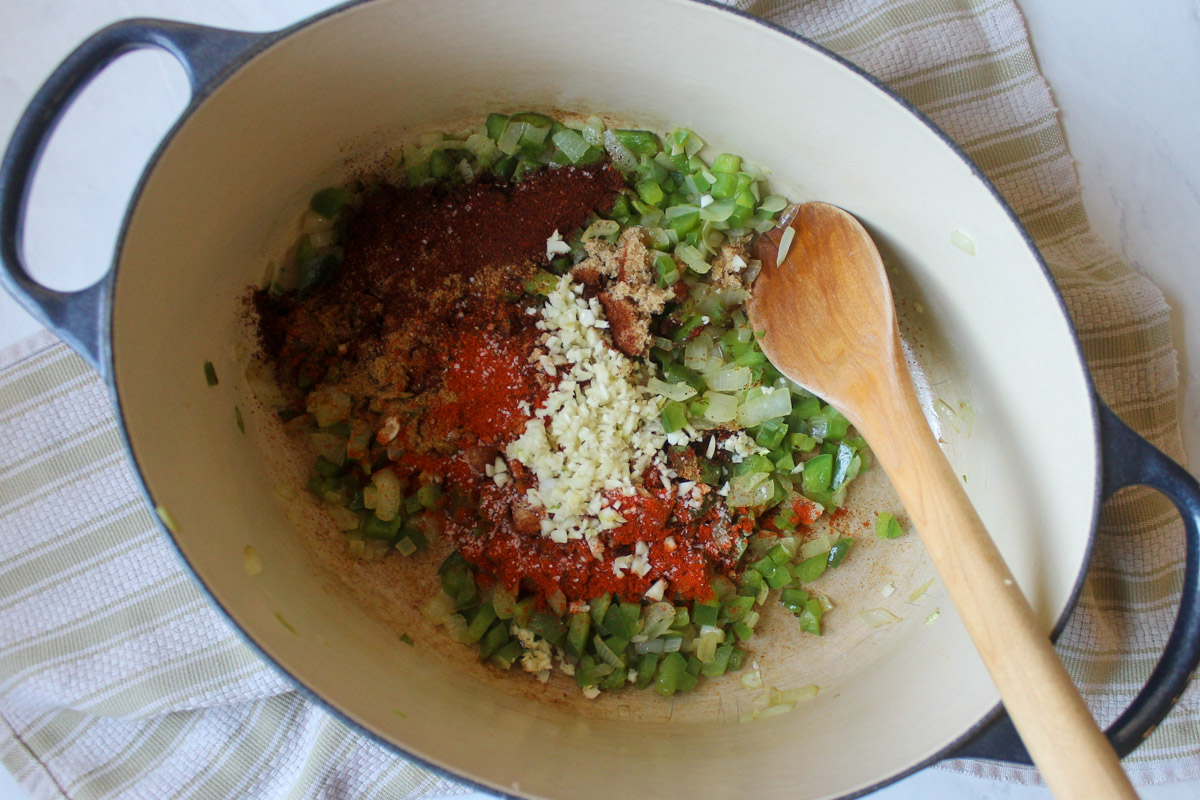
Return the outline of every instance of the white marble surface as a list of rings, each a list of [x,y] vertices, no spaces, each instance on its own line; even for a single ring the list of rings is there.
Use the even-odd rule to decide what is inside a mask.
[[[1200,3],[1195,0],[1090,0],[1086,3],[1065,3],[1054,0],[1017,0],[1027,19],[1037,59],[1059,105],[1070,149],[1076,161],[1085,205],[1095,233],[1137,270],[1151,277],[1164,293],[1172,311],[1173,336],[1180,353],[1180,368],[1183,385],[1182,428],[1185,448],[1194,474],[1200,461],[1200,164],[1195,141],[1200,127]]]
[[[1158,283],[1169,300],[1186,392],[1183,413],[1185,445],[1193,464],[1200,463],[1200,180],[1194,140],[1200,125],[1200,3],[1196,0],[1091,0],[1087,3],[1063,3],[1056,0],[1017,0],[1028,19],[1035,50],[1060,107],[1093,225],[1103,240]],[[187,82],[169,56],[140,52],[119,61],[77,102],[43,162],[29,214],[26,249],[32,272],[57,288],[79,288],[102,273],[108,261],[122,208],[147,156],[187,100]],[[0,2],[0,133],[4,140],[39,83],[78,42],[110,21],[133,16],[157,16],[238,28],[267,30],[304,17],[326,3],[316,0],[43,0],[32,3]],[[880,800],[936,798],[1046,800],[1048,792],[926,770],[871,796]],[[41,327],[0,292],[0,348]],[[1200,797],[1200,782],[1147,788],[1142,797],[1169,800]],[[0,767],[0,800],[20,800],[25,796]]]

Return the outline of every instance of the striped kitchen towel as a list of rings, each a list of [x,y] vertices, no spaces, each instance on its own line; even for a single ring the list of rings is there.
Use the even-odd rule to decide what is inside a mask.
[[[399,798],[449,794],[460,790],[358,736],[306,701],[241,643],[184,575],[143,505],[122,451],[104,386],[66,347],[43,335],[0,358],[0,759],[33,798]],[[1012,0],[821,0],[814,2],[738,2],[733,5],[803,33],[878,76],[941,125],[988,173],[1034,235],[1066,296],[1099,389],[1117,413],[1175,459],[1183,460],[1178,431],[1178,381],[1163,297],[1090,236],[1071,162],[1047,88],[1034,63],[1021,17]],[[1127,491],[1106,507],[1088,584],[1059,649],[1100,720],[1114,717],[1148,673],[1173,618],[1183,561],[1181,525],[1166,502],[1145,491]],[[1200,778],[1200,693],[1193,687],[1168,719],[1125,764],[1138,783]],[[958,761],[952,768],[1009,780],[1036,782],[1033,771]]]

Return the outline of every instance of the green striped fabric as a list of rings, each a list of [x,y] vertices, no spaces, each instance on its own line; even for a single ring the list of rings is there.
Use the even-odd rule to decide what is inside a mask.
[[[0,356],[0,745],[0,760],[33,798],[390,798],[434,796],[462,791],[353,733],[292,691],[290,685],[247,650],[185,577],[143,505],[122,452],[104,387],[79,359],[49,336],[39,336]],[[815,0],[811,2],[739,2],[738,7],[805,34],[863,67],[924,111],[969,153],[996,183],[1037,240],[1067,299],[1098,387],[1115,411],[1172,457],[1183,460],[1177,425],[1178,379],[1163,297],[1091,237],[1055,109],[1031,54],[1022,19],[1011,0]],[[1150,671],[1170,625],[1182,572],[1182,529],[1172,509],[1151,493],[1128,490],[1104,509],[1093,569],[1059,649],[1100,720],[1113,719]],[[1141,783],[1200,778],[1200,692],[1192,690],[1155,734],[1125,763]],[[951,768],[1022,782],[1036,781],[1033,772],[977,762],[952,762]]]

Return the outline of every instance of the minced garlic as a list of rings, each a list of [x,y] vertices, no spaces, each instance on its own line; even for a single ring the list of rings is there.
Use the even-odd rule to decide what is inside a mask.
[[[543,673],[548,677],[549,672],[552,668],[552,648],[550,643],[538,637],[531,631],[513,624],[512,631],[524,649],[521,659],[522,668],[527,672],[538,675],[540,680]]]
[[[583,286],[564,275],[543,306],[538,327],[546,332],[544,360],[554,367],[558,378],[557,386],[527,424],[524,433],[506,448],[506,457],[520,461],[537,477],[537,485],[527,491],[528,501],[546,511],[541,533],[559,543],[584,538],[593,541],[600,531],[615,529],[625,522],[619,511],[601,501],[606,493],[632,494],[642,475],[662,449],[666,439],[660,416],[663,399],[650,393],[637,376],[634,361],[608,344],[604,312],[598,300],[583,300]]]

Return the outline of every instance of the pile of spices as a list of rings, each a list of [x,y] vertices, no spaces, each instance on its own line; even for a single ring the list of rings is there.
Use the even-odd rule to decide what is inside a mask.
[[[356,556],[376,559],[391,551],[416,558],[431,545],[451,553],[440,565],[442,591],[423,605],[425,615],[502,669],[518,663],[544,681],[556,663],[590,696],[631,683],[668,695],[740,666],[766,596],[775,588],[804,631],[818,634],[828,601],[802,587],[843,560],[853,538],[801,542],[809,525],[840,504],[866,453],[841,414],[783,379],[758,348],[743,309],[758,265],[750,255],[753,236],[774,226],[783,199],[760,196],[760,179],[729,154],[704,163],[695,134],[608,130],[594,117],[579,130],[538,114],[492,115],[480,129],[458,138],[433,139],[405,159],[405,186],[372,181],[317,193],[299,242],[272,283],[251,296],[263,354],[250,371],[251,382],[316,456],[308,489],[324,502]]]

